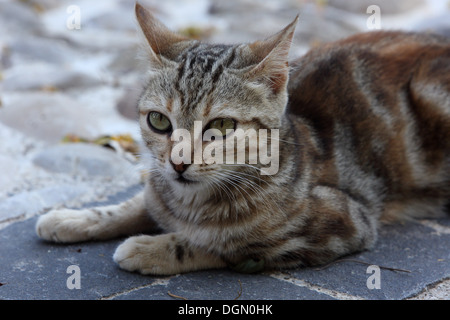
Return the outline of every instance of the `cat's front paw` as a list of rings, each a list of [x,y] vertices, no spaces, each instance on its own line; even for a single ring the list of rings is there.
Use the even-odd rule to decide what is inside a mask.
[[[42,216],[38,220],[36,224],[36,232],[39,237],[45,240],[56,242],[70,243],[91,240],[90,230],[96,225],[97,221],[91,217],[89,212],[85,210],[80,210],[63,209],[59,210],[53,210]]]
[[[113,256],[114,261],[123,269],[132,272],[136,271],[142,274],[163,275],[169,275],[177,273],[174,269],[170,262],[171,260],[169,252],[164,248],[166,247],[163,235],[157,236],[138,236],[130,237],[117,248]]]

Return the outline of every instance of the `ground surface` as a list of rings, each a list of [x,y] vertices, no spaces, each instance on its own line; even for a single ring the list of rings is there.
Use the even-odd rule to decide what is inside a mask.
[[[334,264],[323,270],[304,269],[254,275],[244,275],[225,270],[208,271],[163,278],[147,277],[122,271],[112,261],[111,255],[122,239],[101,243],[89,243],[64,246],[46,243],[38,239],[33,230],[37,217],[52,208],[64,206],[76,208],[105,202],[112,203],[130,196],[140,188],[140,169],[138,165],[117,152],[92,144],[61,144],[62,138],[69,133],[92,140],[103,135],[129,134],[138,141],[139,134],[133,111],[136,97],[140,90],[141,66],[136,60],[137,40],[133,11],[134,1],[0,0],[0,180],[0,299],[174,299],[167,292],[190,299],[234,299],[242,289],[241,299],[449,299],[450,257],[450,226],[448,220],[428,221],[386,227],[382,229],[378,245],[374,250],[349,257],[354,260]],[[385,1],[307,1],[295,0],[276,1],[220,0],[160,1],[140,1],[173,29],[215,42],[235,42],[255,40],[276,32],[286,25],[300,12],[300,18],[291,55],[298,58],[311,46],[367,30],[367,7],[376,2],[381,10],[381,28],[432,31],[450,36],[450,24],[448,0]],[[367,282],[371,274],[367,264],[407,270],[411,272],[380,269],[380,289],[368,289]],[[80,266],[81,289],[67,289],[67,268],[72,265]],[[77,7],[80,14],[80,29],[75,28]]]
[[[378,244],[374,250],[363,252],[319,270],[311,268],[249,275],[241,274],[226,270],[205,271],[166,277],[143,276],[121,270],[111,261],[114,250],[123,239],[104,242],[81,243],[69,245],[60,245],[43,242],[33,233],[36,217],[15,223],[0,231],[0,264],[1,276],[0,299],[175,299],[170,294],[183,297],[190,300],[205,299],[234,299],[240,294],[239,299],[279,299],[283,300],[310,299],[449,299],[450,257],[450,220],[428,220],[382,228]],[[78,265],[80,289],[71,289],[67,282],[73,273],[69,267]],[[136,192],[140,187],[136,186],[109,199],[107,203],[115,203]],[[371,264],[379,267],[378,279],[377,272],[370,269]]]

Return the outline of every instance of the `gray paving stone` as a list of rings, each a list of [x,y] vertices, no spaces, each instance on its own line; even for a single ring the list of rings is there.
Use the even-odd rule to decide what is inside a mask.
[[[7,39],[10,37],[19,36],[30,33],[35,34],[41,34],[43,25],[38,16],[33,10],[32,8],[18,1],[0,1],[0,19],[2,22],[2,27],[0,30],[1,39]]]
[[[61,72],[62,67],[58,66],[46,65],[42,64],[32,70],[33,77],[27,77],[24,81],[23,72],[25,71],[22,67],[12,68],[5,73],[3,84],[4,91],[17,91],[40,90],[47,88],[51,88],[54,90],[64,90],[77,88],[81,87],[87,89],[93,86],[102,84],[101,80],[88,74],[73,70],[67,70]]]
[[[8,96],[2,95],[3,106],[0,110],[0,122],[8,126],[17,130],[22,134],[51,143],[59,143],[66,134],[76,134],[82,137],[91,138],[98,123],[86,106],[80,104],[72,98],[58,92],[33,91],[21,94],[14,93]],[[46,77],[40,75],[41,79]],[[23,75],[24,69],[20,74]]]
[[[450,277],[450,234],[439,234],[434,230],[418,223],[408,223],[403,225],[399,224],[390,226],[386,226],[381,229],[379,240],[374,249],[347,258],[367,262],[367,264],[408,270],[410,273],[380,269],[380,289],[368,289],[367,280],[374,272],[366,273],[368,265],[351,262],[336,263],[325,269],[319,271],[312,269],[297,270],[289,272],[290,275],[315,285],[367,299],[404,299],[412,296],[423,290],[426,286]]]
[[[342,0],[328,0],[327,3],[329,5],[349,12],[360,13],[365,13],[370,5],[378,5],[382,10],[383,14],[395,14],[404,13],[410,10],[413,10],[425,5],[425,0],[404,0],[392,1],[380,0],[376,1],[370,0],[348,1]]]
[[[0,281],[3,285],[0,288],[0,299],[97,299],[141,285],[147,285],[156,279],[122,271],[112,262],[112,255],[120,240],[66,245],[60,245],[50,244],[40,240],[35,234],[34,229],[36,217],[22,222],[14,224],[3,230],[0,234],[0,268],[1,272]],[[67,273],[67,268],[72,265],[77,265],[80,269],[80,279],[81,289],[67,289],[67,279],[72,275]]]
[[[58,184],[60,185],[22,192],[14,195],[1,202],[0,203],[0,222],[11,219],[15,219],[21,216],[28,217],[46,209],[60,205],[71,199],[75,198],[83,194],[86,190],[86,185],[80,185]]]
[[[180,275],[156,285],[151,285],[118,295],[113,299],[122,300],[131,300],[151,299],[168,300],[174,298],[170,294],[175,295],[190,300],[233,300],[239,298],[239,300],[296,300],[300,299],[317,300],[327,300],[332,299],[330,296],[272,278],[268,275],[262,274],[249,275],[241,274],[226,270],[211,270]]]
[[[269,273],[250,275],[239,274],[228,270],[212,270],[159,278],[126,272],[118,268],[112,260],[113,252],[122,239],[112,241],[83,243],[68,245],[59,245],[42,241],[34,234],[35,217],[12,225],[0,231],[0,284],[0,299],[88,299],[147,300],[158,299],[165,300],[174,299],[167,292],[190,300],[209,299],[222,299],[233,300],[241,292],[239,299],[248,300],[280,299],[284,300],[299,299],[345,299],[352,298],[375,299],[403,299],[419,293],[428,285],[450,277],[449,254],[450,234],[439,234],[434,230],[420,224],[399,225],[382,228],[381,237],[376,248],[350,257],[376,265],[410,270],[411,273],[397,272],[381,269],[381,288],[369,290],[366,284],[370,275],[366,273],[367,265],[350,262],[337,263],[323,270],[306,269],[290,270],[285,272],[286,280]],[[79,265],[80,271],[81,289],[68,289],[66,281],[72,275],[66,272],[70,265]],[[125,198],[138,191],[141,186],[137,186],[111,198],[109,202],[116,202]]]
[[[75,143],[73,144],[65,144],[55,145],[43,150],[34,157],[33,163],[51,172],[62,173],[88,178],[98,176],[111,176],[124,175],[124,172],[132,171],[134,167],[125,159],[113,151],[109,149],[85,143]]]
[[[37,217],[9,226],[0,232],[0,268],[2,272],[0,276],[0,299],[113,299],[124,300],[173,299],[168,292],[193,300],[206,299],[235,299],[241,291],[240,299],[284,299],[332,299],[329,296],[274,279],[267,275],[245,275],[226,270],[213,270],[180,275],[167,278],[160,278],[130,273],[119,269],[112,260],[112,256],[121,239],[112,241],[83,243],[64,245],[48,243],[38,239],[34,232],[34,227]],[[81,289],[68,289],[67,280],[71,275],[66,269],[74,264],[80,268],[80,279]]]

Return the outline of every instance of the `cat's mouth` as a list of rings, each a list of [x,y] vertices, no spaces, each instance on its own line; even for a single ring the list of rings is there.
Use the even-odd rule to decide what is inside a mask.
[[[187,184],[185,185],[195,183],[197,182],[186,178],[182,175],[179,175],[175,180],[180,183],[183,184]]]

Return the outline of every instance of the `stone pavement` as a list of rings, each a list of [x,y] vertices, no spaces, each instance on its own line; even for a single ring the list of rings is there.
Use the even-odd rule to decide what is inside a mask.
[[[450,299],[449,281],[450,277],[450,219],[429,220],[382,227],[380,239],[375,249],[347,257],[348,261],[338,262],[320,270],[310,268],[261,273],[250,275],[237,273],[226,269],[196,272],[166,277],[145,276],[120,270],[112,259],[113,251],[123,239],[101,242],[94,242],[63,245],[43,242],[35,235],[34,228],[37,218],[33,217],[24,221],[14,223],[0,231],[0,299],[58,299],[153,300],[177,300],[177,296],[192,300],[231,300],[237,298],[241,300],[259,300],[274,299],[278,300],[377,299]],[[116,203],[130,196],[139,190],[141,186],[135,186],[112,197],[103,204]],[[74,265],[80,268],[75,272],[69,268]],[[69,287],[80,284],[80,289]]]
[[[238,274],[227,270],[207,271],[162,278],[143,276],[120,270],[112,261],[112,254],[121,240],[65,246],[42,242],[35,234],[34,227],[37,217],[52,208],[64,206],[76,208],[120,201],[134,193],[140,188],[140,168],[122,154],[90,144],[61,144],[61,139],[69,133],[92,140],[102,136],[128,134],[138,141],[138,126],[134,119],[135,105],[143,69],[136,59],[138,49],[134,16],[134,0],[0,0],[0,299],[176,299],[171,294],[191,299],[232,299],[238,296],[242,299],[384,299],[432,298],[450,299],[450,226],[448,220],[427,221],[384,227],[376,249],[349,257],[373,265],[409,270],[409,273],[380,268],[379,289],[368,289],[367,282],[377,284],[376,273],[367,273],[369,265],[350,261],[336,263],[323,270],[304,269],[249,275]],[[207,41],[230,43],[257,40],[280,30],[300,12],[300,18],[291,51],[292,58],[300,56],[312,45],[337,39],[367,30],[368,8],[372,0],[345,1],[341,0],[275,0],[259,1],[237,0],[140,0],[142,4],[152,9],[157,16],[172,29]],[[450,37],[449,0],[379,0],[382,29],[432,31]],[[79,266],[81,289],[67,289],[68,267]],[[73,28],[75,10],[79,8],[80,28]]]

